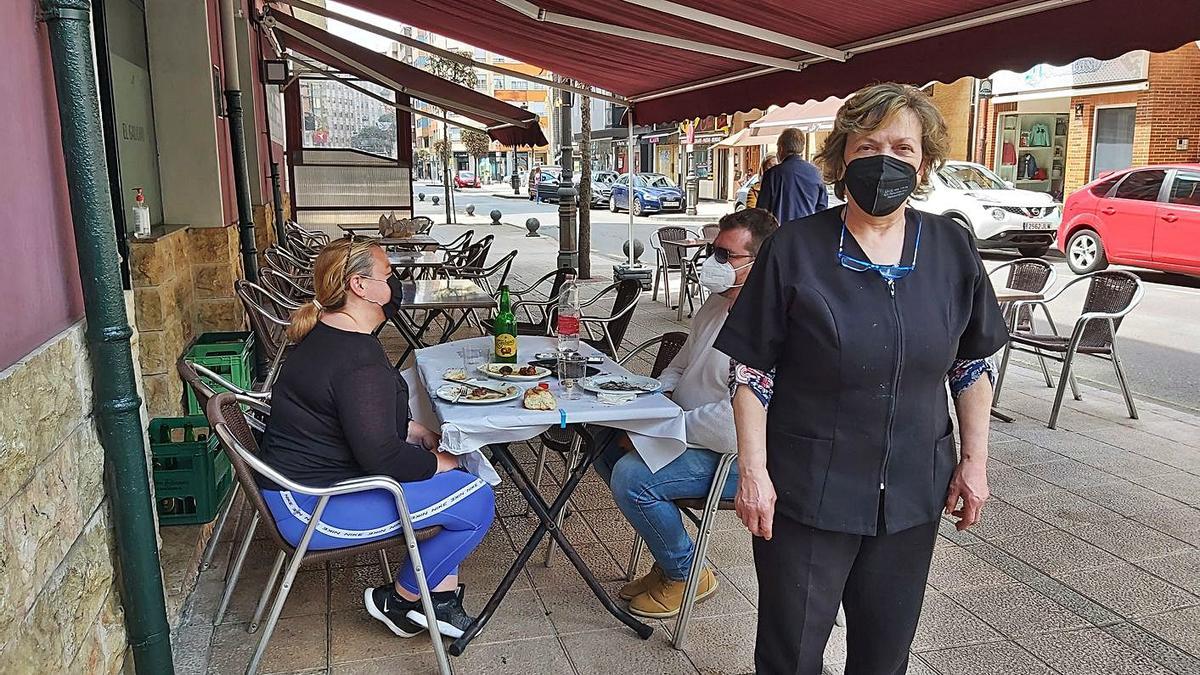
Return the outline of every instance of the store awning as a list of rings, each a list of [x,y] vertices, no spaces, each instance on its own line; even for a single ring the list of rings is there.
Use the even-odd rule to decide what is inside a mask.
[[[423,71],[334,35],[313,25],[281,12],[271,12],[276,36],[282,46],[362,79],[403,93],[484,125],[489,136],[500,143],[511,146],[542,146],[548,143],[539,125],[537,114],[517,107]]]
[[[637,124],[664,122],[845,95],[866,84],[879,81],[952,82],[967,74],[983,78],[999,70],[1023,71],[1039,63],[1065,64],[1082,56],[1110,58],[1135,49],[1166,51],[1196,39],[1196,3],[1189,0],[1141,0],[1132,21],[1130,0],[860,0],[849,9],[844,0],[762,0],[750,4],[735,0],[622,0],[618,2],[590,3],[560,0],[342,0],[347,4],[558,73],[631,99]]]
[[[823,101],[811,101],[807,103],[791,103],[768,113],[750,125],[752,128],[775,127],[790,127],[799,128],[805,131],[812,131],[831,128],[834,118],[845,100],[841,98],[830,98]]]
[[[721,148],[736,147],[741,138],[749,134],[751,130],[749,128],[745,128],[714,144],[713,148]]]

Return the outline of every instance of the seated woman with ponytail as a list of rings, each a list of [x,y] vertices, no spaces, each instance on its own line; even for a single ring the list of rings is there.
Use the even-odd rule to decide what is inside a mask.
[[[434,603],[438,629],[444,636],[459,637],[472,618],[464,612],[457,575],[459,564],[479,545],[494,519],[494,495],[489,485],[461,469],[455,456],[437,450],[440,437],[409,418],[407,384],[389,362],[381,344],[371,332],[385,321],[383,308],[393,299],[391,267],[383,250],[369,241],[342,239],[327,245],[315,262],[314,281],[315,299],[294,312],[287,336],[296,345],[272,390],[272,412],[264,444],[264,460],[287,477],[304,485],[323,486],[366,475],[386,475],[402,483],[415,527],[441,526],[441,532],[418,544]],[[344,547],[392,536],[401,529],[394,499],[385,490],[331,497],[310,543],[313,550]],[[431,624],[419,603],[418,586],[411,564],[406,562],[392,584],[364,591],[366,611],[401,637],[412,637]],[[318,498],[284,490],[262,478],[259,486],[284,538],[295,545],[304,532]]]

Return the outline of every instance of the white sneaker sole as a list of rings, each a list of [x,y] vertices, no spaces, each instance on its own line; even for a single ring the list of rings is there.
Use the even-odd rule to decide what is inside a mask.
[[[438,631],[442,636],[454,639],[461,638],[464,632],[451,624],[437,620]],[[428,626],[425,615],[415,610],[410,610],[406,615],[408,619],[428,630]]]
[[[364,590],[364,604],[368,614],[382,623],[397,636],[405,638],[412,638],[424,630],[413,632],[407,632],[400,628],[389,618],[374,604],[372,595],[373,589],[369,587]]]

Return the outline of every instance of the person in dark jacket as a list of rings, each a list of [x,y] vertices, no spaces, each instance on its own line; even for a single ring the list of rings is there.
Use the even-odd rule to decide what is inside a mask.
[[[440,436],[410,419],[407,384],[390,363],[379,340],[372,333],[384,320],[384,307],[400,295],[386,255],[380,247],[367,240],[346,238],[330,243],[316,259],[314,273],[315,298],[292,314],[288,340],[296,345],[272,390],[271,408],[262,457],[265,462],[296,483],[322,487],[362,476],[383,475],[402,483],[415,528],[442,527],[438,533],[418,544],[427,582],[432,592],[437,627],[442,635],[458,638],[472,619],[464,612],[457,574],[459,564],[477,547],[494,521],[494,495],[488,483],[460,469],[455,456],[439,450]],[[393,536],[402,529],[395,500],[388,491],[378,490],[330,497],[309,545],[312,550],[343,548]],[[410,560],[405,560],[393,584],[364,590],[366,611],[399,637],[412,637],[431,625],[419,601],[417,580]],[[289,491],[260,478],[260,488],[281,536],[295,546],[305,531],[319,498]]]
[[[883,84],[864,88],[846,101],[819,156],[825,177],[848,202],[780,228],[764,245],[715,345],[730,356],[739,474],[736,511],[751,533],[759,587],[756,672],[765,675],[819,674],[824,650],[841,602],[847,619],[847,675],[904,675],[919,618],[941,513],[955,517],[959,531],[976,523],[989,492],[986,473],[992,368],[988,359],[1008,340],[1005,323],[970,232],[948,218],[904,207],[911,194],[928,188],[929,175],[944,163],[949,145],[945,122],[927,95],[909,85]],[[961,453],[957,452],[947,397],[948,379],[957,415]]]
[[[756,206],[770,211],[782,225],[826,209],[828,198],[820,171],[812,164],[802,159],[805,145],[803,131],[789,127],[778,138],[776,156],[779,163],[762,174]]]

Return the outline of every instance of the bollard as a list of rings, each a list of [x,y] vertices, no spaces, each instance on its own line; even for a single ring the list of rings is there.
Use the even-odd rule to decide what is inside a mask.
[[[540,223],[538,219],[534,217],[530,217],[525,222],[525,226],[529,231],[525,237],[538,237],[536,233],[540,226]]]
[[[435,195],[431,197],[432,201],[432,204],[436,206],[439,204],[440,198],[439,196]]]
[[[502,215],[501,211],[494,209],[489,214],[492,221],[491,224],[494,225],[501,225],[500,219]]]
[[[425,193],[421,192],[419,193],[418,194],[418,200],[420,201],[424,201],[426,197]]]
[[[465,211],[468,216],[473,216],[475,211],[475,207],[472,203],[465,206]]]
[[[635,264],[639,264],[639,258],[644,252],[644,245],[639,239],[633,239],[633,256]],[[622,249],[624,256],[628,259],[629,253],[629,242],[627,239],[623,244]]]

